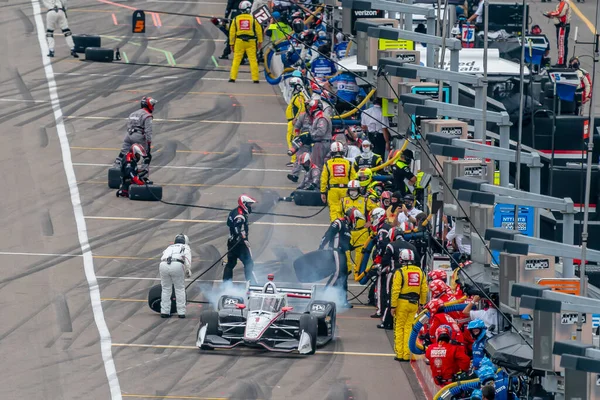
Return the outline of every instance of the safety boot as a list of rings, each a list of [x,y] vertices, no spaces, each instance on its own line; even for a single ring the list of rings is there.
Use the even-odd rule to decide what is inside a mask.
[[[71,49],[71,53],[70,53],[72,57],[76,58],[80,58],[79,57],[76,51],[74,50],[76,49]]]
[[[55,55],[54,50],[49,50],[48,57],[54,57]]]

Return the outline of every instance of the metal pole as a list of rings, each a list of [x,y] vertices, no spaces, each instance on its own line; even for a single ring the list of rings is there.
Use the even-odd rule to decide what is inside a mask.
[[[573,213],[564,213],[563,216],[563,230],[562,239],[563,243],[568,244],[573,244],[574,238],[574,223],[575,219]],[[575,274],[574,273],[573,259],[565,259],[563,256],[562,260],[563,266],[563,278],[574,278]]]
[[[526,0],[522,0],[522,5],[523,9],[522,16],[521,49],[520,70],[520,94],[518,135],[516,159],[516,165],[515,188],[520,190],[521,152],[523,123],[524,101],[524,79],[525,57],[525,34],[527,22]],[[519,206],[515,206],[514,225],[514,230],[518,231],[518,216]]]
[[[585,197],[584,199],[585,205],[584,212],[583,231],[581,237],[581,261],[579,273],[580,281],[580,296],[587,296],[586,267],[588,233],[589,207],[589,202],[591,183],[592,159],[593,148],[594,116],[594,96],[592,95],[589,107],[589,131],[587,154]],[[594,60],[592,74],[593,79],[592,86],[592,94],[596,88],[597,79],[596,74],[596,66],[600,58],[600,52],[599,48],[600,42],[600,36],[597,31],[595,34],[594,53]],[[579,340],[581,340],[581,330],[583,322],[581,313],[579,313],[577,325],[577,335]],[[596,4],[596,22],[600,21],[600,5]]]
[[[439,67],[440,70],[444,70],[445,55],[446,47],[446,30],[447,32],[446,22],[448,18],[448,0],[445,0],[444,11],[443,18],[441,22],[441,31],[442,43],[440,60]],[[438,83],[439,83],[438,90],[438,94],[439,102],[444,102],[443,90],[444,86],[444,82],[441,78]]]
[[[481,123],[483,128],[483,139],[485,140],[487,133],[487,96],[488,60],[488,43],[489,21],[489,15],[488,11],[489,7],[489,0],[484,0],[484,44],[483,63],[483,67],[484,89],[483,91],[484,97],[482,105],[483,114],[482,115],[483,118]],[[486,144],[483,141],[482,144]]]

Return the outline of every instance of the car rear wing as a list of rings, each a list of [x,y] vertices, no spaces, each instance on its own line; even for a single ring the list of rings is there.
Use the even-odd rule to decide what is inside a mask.
[[[311,299],[315,297],[316,289],[316,285],[313,285],[309,288],[301,288],[281,287],[273,284],[270,286],[274,287],[277,293],[282,293],[287,295],[287,297],[294,298]],[[265,286],[251,285],[247,281],[247,293],[255,292],[260,293],[264,293]]]

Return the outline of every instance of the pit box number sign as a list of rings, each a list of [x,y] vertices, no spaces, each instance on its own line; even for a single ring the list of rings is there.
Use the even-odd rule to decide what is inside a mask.
[[[267,22],[271,19],[271,15],[267,6],[265,5],[264,5],[253,12],[253,15],[257,22],[262,25]]]

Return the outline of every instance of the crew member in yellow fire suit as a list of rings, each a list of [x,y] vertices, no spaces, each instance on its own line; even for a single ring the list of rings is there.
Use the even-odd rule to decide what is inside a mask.
[[[415,265],[415,256],[413,251],[409,249],[402,249],[398,256],[401,267],[394,272],[391,296],[391,312],[394,317],[394,336],[396,360],[401,362],[406,361],[410,361],[410,354],[408,342],[414,318],[419,309],[419,305],[423,306],[427,301],[427,282],[421,268]]]
[[[329,207],[330,217],[330,221],[333,221],[344,216],[342,209],[342,198],[346,195],[348,183],[355,177],[355,173],[350,161],[343,157],[343,153],[344,149],[342,143],[336,141],[330,145],[331,157],[324,165],[322,170],[320,183],[321,189],[321,195],[322,201],[327,203]]]
[[[240,14],[236,16],[230,24],[229,35],[229,43],[234,53],[234,57],[230,73],[230,78],[229,82],[235,82],[244,53],[247,55],[249,61],[252,79],[254,83],[259,83],[259,75],[257,57],[257,46],[261,47],[263,39],[262,27],[258,22],[250,13],[252,5],[251,2],[244,0],[239,5]]]
[[[373,203],[368,197],[360,195],[360,182],[357,180],[353,180],[348,183],[347,196],[342,199],[342,213],[345,214],[347,210],[353,207],[357,208],[362,214],[366,216],[370,215],[371,211],[377,207],[377,204]],[[363,246],[370,238],[368,227],[364,222],[360,221],[351,233],[351,247],[356,250],[354,259],[352,256],[353,249],[345,253],[348,261],[348,267],[349,271],[357,271],[357,267],[361,265],[362,255],[361,251]]]
[[[305,104],[307,100],[304,93],[304,86],[300,77],[293,77],[289,79],[289,85],[292,91],[292,96],[286,110],[286,117],[288,122],[286,139],[287,139],[288,148],[292,148],[292,141],[295,136],[294,121],[299,115],[301,113],[305,112]],[[291,157],[290,164],[295,164],[297,155],[295,153]]]

